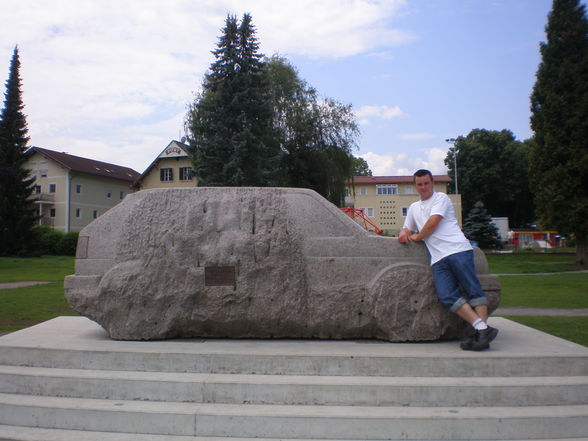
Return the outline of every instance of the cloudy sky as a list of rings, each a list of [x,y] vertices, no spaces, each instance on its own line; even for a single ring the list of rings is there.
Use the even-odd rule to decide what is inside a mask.
[[[2,0],[4,19],[0,31],[0,82],[4,86],[14,45],[18,45],[21,63],[21,77],[31,145],[128,166],[141,173],[171,140],[182,137],[185,112],[213,59],[212,55],[227,14],[251,13],[263,53],[285,55],[298,69],[299,75],[323,95],[354,107],[362,132],[356,155],[366,159],[375,175],[411,175],[415,168],[428,167],[435,173],[446,173],[443,161],[449,147],[444,139],[467,134],[471,129],[511,130],[520,141],[529,138],[529,98],[539,61],[539,43],[545,40],[544,29],[552,0],[94,0]]]

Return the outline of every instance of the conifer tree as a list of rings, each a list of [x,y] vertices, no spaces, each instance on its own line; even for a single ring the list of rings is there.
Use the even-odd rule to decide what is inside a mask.
[[[501,244],[498,234],[498,230],[493,222],[491,217],[486,210],[482,202],[476,202],[466,218],[463,225],[463,232],[468,239],[477,243],[480,248],[489,249],[499,248]]]
[[[20,64],[18,49],[16,46],[11,60],[9,76],[6,82],[4,106],[0,114],[0,254],[7,255],[28,252],[27,248],[32,238],[32,230],[35,219],[35,210],[28,199],[32,192],[32,184],[35,178],[30,178],[28,170],[23,168],[26,148],[29,138],[26,120],[23,112],[24,106],[21,95]]]
[[[228,15],[214,54],[215,60],[203,81],[203,89],[189,111],[186,124],[191,148],[194,155],[194,168],[200,186],[265,186],[278,184],[280,151],[272,134],[272,110],[266,76],[263,72],[263,63],[250,14],[244,14],[240,25],[235,16]]]
[[[547,41],[540,45],[542,60],[537,71],[536,80],[531,97],[531,126],[535,134],[530,164],[530,176],[532,188],[535,195],[536,210],[543,227],[556,229],[562,234],[574,234],[576,238],[576,262],[587,265],[586,249],[588,237],[588,24],[585,6],[578,0],[554,0],[546,28]]]

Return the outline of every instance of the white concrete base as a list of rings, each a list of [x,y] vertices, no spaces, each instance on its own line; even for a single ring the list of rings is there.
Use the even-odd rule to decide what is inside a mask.
[[[100,326],[83,317],[61,317],[30,328],[0,337],[0,439],[31,441],[75,440],[168,440],[233,441],[257,439],[354,440],[405,439],[436,440],[459,440],[580,439],[588,434],[588,349],[501,318],[490,319],[501,332],[489,351],[463,352],[456,341],[412,344],[370,341],[230,340],[189,340],[134,342],[110,340]]]

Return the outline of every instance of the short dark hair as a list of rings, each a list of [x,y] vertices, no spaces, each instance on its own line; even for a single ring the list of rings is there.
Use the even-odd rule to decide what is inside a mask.
[[[416,181],[415,177],[422,177],[426,175],[430,176],[431,180],[434,181],[432,173],[429,170],[425,169],[418,169],[413,175],[413,181]]]

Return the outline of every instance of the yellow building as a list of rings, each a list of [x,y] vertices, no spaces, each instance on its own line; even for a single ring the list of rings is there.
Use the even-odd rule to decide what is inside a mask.
[[[385,177],[355,176],[353,185],[347,187],[346,205],[359,209],[363,209],[365,214],[370,218],[383,230],[389,234],[398,234],[403,225],[410,204],[418,200],[419,196],[414,186],[412,176],[389,176]],[[435,191],[447,193],[448,185],[452,180],[448,175],[434,175]],[[461,195],[449,195],[453,205],[458,223],[462,224],[461,201]]]
[[[33,195],[31,197],[38,207],[39,223],[64,232],[79,231],[93,220],[117,204],[128,194],[132,192],[131,185],[140,175],[133,169],[112,164],[93,160],[33,146],[26,153],[27,159],[23,167],[30,170],[31,175],[35,178]]]
[[[157,188],[188,187],[192,187],[196,186],[197,182],[193,174],[192,158],[188,151],[188,146],[180,142],[173,140],[168,145],[139,177],[134,184],[134,188],[138,190]]]

